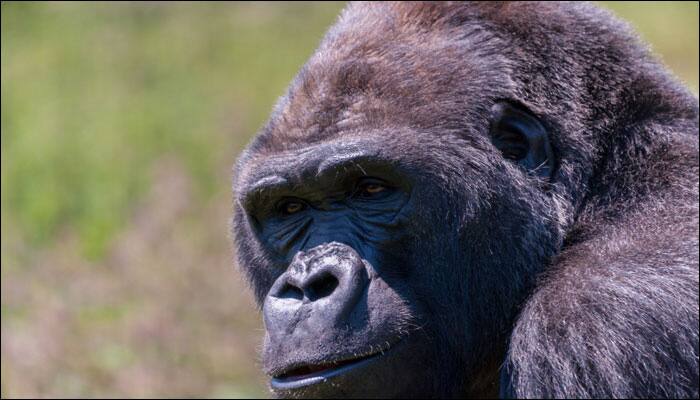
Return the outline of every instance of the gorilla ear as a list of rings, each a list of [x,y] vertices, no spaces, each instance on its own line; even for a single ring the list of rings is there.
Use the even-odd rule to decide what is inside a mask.
[[[516,163],[530,173],[543,178],[550,178],[554,168],[554,158],[549,141],[547,131],[538,119],[524,108],[504,102],[498,102],[492,108],[490,134],[491,140],[495,147],[499,149],[504,157]]]

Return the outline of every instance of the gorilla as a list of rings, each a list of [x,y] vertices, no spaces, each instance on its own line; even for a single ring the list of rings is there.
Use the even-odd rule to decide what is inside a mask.
[[[272,111],[271,117],[240,157],[234,171],[233,235],[239,264],[261,308],[265,327],[261,364],[277,397],[695,397],[699,394],[698,283],[698,99],[657,62],[626,25],[592,4],[543,2],[389,3],[349,3]]]

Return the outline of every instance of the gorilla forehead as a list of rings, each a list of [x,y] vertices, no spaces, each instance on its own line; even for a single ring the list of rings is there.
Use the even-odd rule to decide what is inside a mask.
[[[278,102],[268,124],[257,139],[257,147],[269,150],[287,150],[303,140],[305,144],[329,140],[335,136],[368,135],[370,129],[389,126],[428,129],[434,132],[466,131],[465,124],[484,124],[479,117],[484,115],[485,99],[506,95],[510,86],[505,59],[497,53],[497,37],[481,28],[443,26],[439,29],[424,26],[434,5],[424,9],[416,6],[415,14],[406,12],[412,7],[376,4],[364,6],[350,6],[323,40],[319,48],[295,78],[285,96]],[[402,23],[408,17],[412,24]],[[483,45],[493,41],[492,47]]]
[[[635,40],[620,23],[609,18],[606,12],[588,4],[508,3],[455,3],[431,2],[383,3],[350,3],[290,85],[288,91],[277,103],[268,122],[252,144],[251,151],[275,152],[346,135],[368,135],[367,130],[376,127],[412,127],[438,134],[458,133],[467,135],[486,125],[489,105],[496,99],[518,99],[543,118],[559,119],[573,134],[598,112],[609,113],[614,91],[626,84],[619,79],[626,74],[616,60],[631,58],[629,42]],[[597,104],[608,104],[606,110],[597,110]],[[634,70],[630,68],[629,77],[635,76]]]
[[[276,105],[268,121],[239,160],[238,177],[248,176],[256,160],[284,153],[295,157],[295,152],[323,143],[378,139],[380,148],[390,146],[394,136],[401,139],[393,153],[403,156],[411,150],[411,143],[443,142],[443,150],[456,155],[450,159],[468,159],[477,164],[488,163],[487,156],[473,152],[465,154],[469,147],[484,148],[492,103],[504,99],[516,99],[541,119],[548,127],[552,146],[558,150],[557,189],[574,204],[582,199],[580,188],[589,179],[595,159],[604,152],[594,152],[592,148],[604,146],[618,113],[628,113],[625,99],[641,68],[633,37],[623,25],[601,10],[589,4],[559,3],[357,3],[348,6]],[[666,96],[659,95],[655,97],[662,104]],[[619,60],[635,61],[624,66]]]
[[[493,174],[492,158],[484,153],[484,148],[490,144],[485,137],[478,140],[468,137],[447,137],[437,142],[430,132],[421,132],[408,127],[401,128],[371,129],[345,132],[339,137],[316,143],[305,143],[301,146],[294,142],[284,150],[248,150],[242,155],[236,172],[237,192],[245,196],[240,199],[243,203],[257,201],[257,194],[264,188],[283,188],[298,187],[302,182],[304,187],[311,188],[312,183],[318,186],[330,186],[338,177],[339,170],[344,175],[361,173],[365,175],[371,171],[381,170],[384,176],[406,184],[422,180],[450,185],[442,180],[447,177],[443,172],[447,170],[461,169],[460,176]],[[438,160],[433,154],[442,154]]]

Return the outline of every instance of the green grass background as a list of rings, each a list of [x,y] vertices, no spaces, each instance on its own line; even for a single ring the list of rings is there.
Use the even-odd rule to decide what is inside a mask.
[[[230,211],[230,168],[236,156],[263,122],[272,105],[336,16],[343,3],[2,3],[1,96],[1,167],[2,397],[51,396],[199,396],[230,397],[267,396],[256,350],[261,338],[260,318],[233,266],[228,224]],[[632,23],[669,67],[697,93],[698,85],[698,2],[602,2]]]

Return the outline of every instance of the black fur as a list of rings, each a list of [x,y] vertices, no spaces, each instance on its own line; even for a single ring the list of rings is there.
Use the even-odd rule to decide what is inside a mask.
[[[262,306],[272,285],[288,267],[292,256],[270,248],[255,229],[261,179],[273,170],[300,193],[317,178],[302,171],[334,157],[363,152],[365,158],[383,160],[405,173],[410,195],[401,233],[380,243],[373,266],[383,289],[370,291],[368,318],[362,335],[347,334],[345,341],[297,347],[294,360],[322,360],[347,348],[366,345],[365,337],[408,339],[414,358],[384,362],[386,377],[409,376],[390,388],[358,378],[347,384],[367,389],[356,392],[340,383],[326,391],[303,390],[279,395],[483,396],[535,397],[698,397],[698,100],[653,58],[627,26],[603,10],[586,3],[523,2],[449,3],[351,3],[274,108],[270,120],[239,159],[233,184],[236,195],[233,226],[239,262]],[[546,175],[536,174],[503,157],[489,138],[493,106],[508,103],[531,114],[546,130],[554,159]],[[266,356],[266,368],[272,375],[291,362],[282,350]],[[341,241],[356,249],[364,259],[370,245],[361,238]],[[382,305],[396,313],[378,320]],[[314,243],[340,241],[329,236]],[[295,252],[313,248],[300,243]]]

